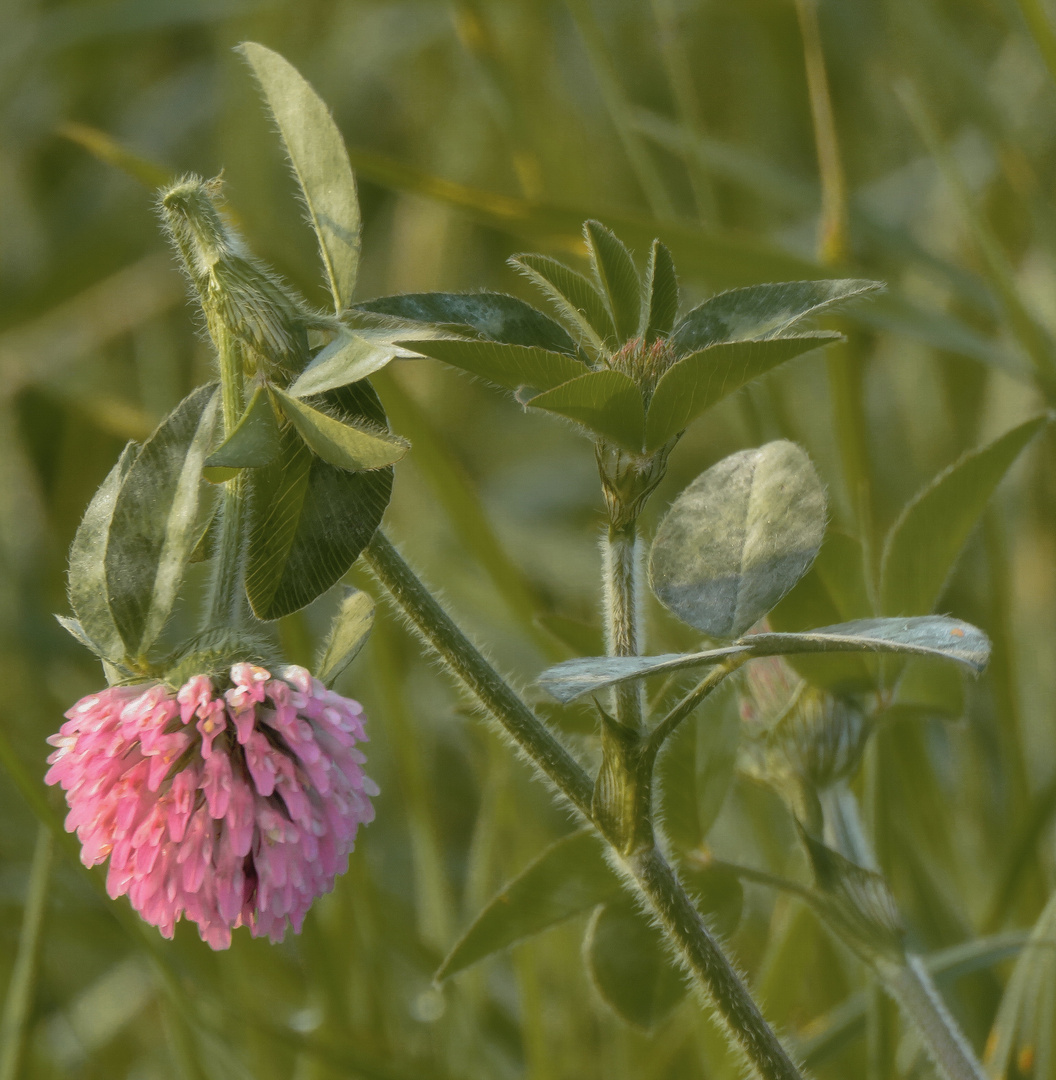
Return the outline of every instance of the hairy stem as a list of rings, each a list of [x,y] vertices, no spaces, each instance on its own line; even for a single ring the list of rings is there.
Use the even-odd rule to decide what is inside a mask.
[[[634,854],[624,862],[678,954],[723,1021],[731,1038],[739,1046],[759,1077],[769,1080],[802,1080],[802,1075],[766,1021],[747,988],[709,930],[670,866],[654,847]]]
[[[428,646],[437,653],[460,682],[495,719],[526,756],[587,819],[598,825],[592,813],[592,785],[588,775],[468,640],[379,529],[363,554],[365,563]],[[802,1080],[801,1076],[706,925],[675,874],[653,844],[623,854],[623,864],[657,916],[674,949],[682,957],[703,993],[715,1006],[761,1080]]]
[[[206,630],[219,625],[238,626],[245,617],[244,560],[244,541],[246,488],[243,470],[224,484],[220,509],[220,534],[218,551],[215,560],[204,626]],[[210,332],[218,349],[224,439],[229,437],[241,417],[244,406],[244,396],[241,357],[236,344],[227,330],[218,320],[210,320]]]
[[[589,820],[593,785],[584,770],[477,650],[412,571],[383,533],[379,529],[363,553],[367,566],[407,617],[418,634],[444,661],[458,679],[499,723],[522,751]]]
[[[640,570],[641,556],[635,521],[619,526],[610,526],[604,544],[604,581],[607,654],[613,656],[635,656],[640,652]],[[614,690],[616,718],[628,731],[639,732],[642,725],[642,702],[640,681],[634,680],[617,686]]]

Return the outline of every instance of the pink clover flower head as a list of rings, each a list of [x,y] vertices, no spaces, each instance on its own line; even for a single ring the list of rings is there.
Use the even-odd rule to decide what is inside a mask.
[[[181,916],[197,923],[202,939],[216,950],[230,946],[232,928],[247,925],[253,935],[280,941],[289,925],[298,933],[313,899],[332,889],[336,876],[345,871],[359,826],[374,819],[370,799],[379,789],[363,772],[364,757],[356,744],[366,741],[362,706],[329,690],[302,667],[286,666],[272,672],[248,662],[233,665],[223,690],[204,674],[191,678],[175,693],[162,683],[115,686],[81,700],[68,711],[60,732],[47,740],[53,746],[46,781],[63,787],[69,809],[65,828],[78,834],[85,866],[110,861],[106,887],[112,898],[127,894],[135,911],[169,938]]]

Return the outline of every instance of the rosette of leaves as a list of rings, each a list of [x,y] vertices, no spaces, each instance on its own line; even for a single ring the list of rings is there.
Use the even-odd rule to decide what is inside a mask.
[[[716,295],[678,319],[679,287],[672,256],[658,239],[652,246],[643,278],[625,245],[599,222],[586,221],[583,234],[591,271],[588,277],[543,254],[520,254],[509,261],[549,300],[555,319],[514,297],[498,293],[435,293],[388,296],[359,305],[357,310],[430,329],[429,337],[409,328],[400,343],[409,350],[435,358],[510,391],[526,406],[563,416],[620,450],[649,458],[673,442],[696,416],[754,379],[790,359],[839,338],[839,333],[806,329],[809,318],[881,287],[879,282],[863,280],[823,280],[752,286]]]
[[[221,371],[236,369],[242,407],[230,418],[231,403],[215,384],[197,388],[166,417],[141,447],[131,442],[88,506],[70,552],[69,596],[74,616],[59,621],[102,659],[112,680],[154,675],[169,668],[187,648],[222,647],[224,627],[208,627],[191,646],[176,647],[161,640],[190,562],[216,559],[224,531],[216,511],[224,485],[242,484],[248,511],[237,518],[241,588],[256,618],[272,621],[308,604],[344,576],[378,526],[391,495],[393,463],[406,453],[409,444],[390,433],[381,403],[365,377],[402,351],[376,320],[352,318],[348,309],[359,266],[360,216],[354,178],[340,133],[321,100],[297,71],[276,53],[253,43],[242,46],[277,126],[316,236],[335,314],[315,313],[290,287],[254,258],[222,217],[220,182],[187,177],[163,193],[158,205],[219,354]],[[345,602],[323,663],[329,679],[348,661],[370,624],[359,604]],[[241,653],[257,638],[243,630],[238,634]]]

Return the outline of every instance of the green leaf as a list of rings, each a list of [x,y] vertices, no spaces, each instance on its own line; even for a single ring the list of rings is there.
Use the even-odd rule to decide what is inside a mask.
[[[304,397],[322,393],[360,380],[383,368],[401,351],[392,343],[373,340],[358,333],[342,330],[334,340],[317,354],[287,390],[294,397]]]
[[[317,236],[323,263],[338,314],[349,306],[358,271],[361,221],[354,177],[342,137],[326,106],[295,68],[279,54],[257,43],[247,42],[239,46],[259,82],[276,123],[290,162],[301,189],[311,222]]]
[[[618,683],[717,663],[736,655],[766,656],[837,652],[901,653],[940,657],[960,663],[977,673],[984,669],[989,658],[990,644],[986,634],[970,624],[944,616],[925,616],[909,618],[885,618],[858,620],[799,633],[767,633],[749,634],[726,647],[698,652],[625,657],[582,657],[560,663],[545,670],[536,682],[563,703]]]
[[[610,439],[632,452],[641,452],[645,420],[641,391],[630,377],[621,372],[607,370],[587,373],[532,398],[527,402],[529,406],[565,416]]]
[[[161,632],[174,605],[186,566],[211,517],[211,506],[202,506],[215,489],[202,486],[201,471],[216,437],[219,415],[219,396],[213,384],[195,390],[157,427],[128,469],[115,500],[104,559],[106,590],[112,615],[130,657],[142,656]]]
[[[404,456],[409,448],[407,441],[397,436],[347,423],[300,400],[275,387],[270,387],[270,393],[285,416],[289,419],[311,450],[326,462],[338,468],[353,471],[371,471],[391,465]]]
[[[774,337],[787,331],[802,319],[819,313],[839,303],[882,289],[882,282],[856,279],[803,281],[758,285],[728,291],[711,298],[690,311],[674,330],[671,337],[672,343],[679,351],[692,352],[717,343]]]
[[[68,597],[79,627],[91,644],[89,648],[104,658],[116,663],[126,655],[126,648],[109,604],[105,568],[105,557],[114,508],[119,490],[139,451],[138,444],[129,443],[93,497],[77,529],[69,554]]]
[[[279,427],[272,404],[262,386],[257,386],[242,416],[232,432],[225,440],[205,461],[206,468],[238,469],[263,467],[273,461],[278,454],[280,442]]]
[[[781,439],[758,449],[736,452],[700,475],[678,497],[659,526],[650,555],[650,576],[654,594],[674,615],[714,638],[736,638],[767,613],[808,569],[822,542],[825,524],[825,493],[806,453],[795,444]]]
[[[584,225],[584,235],[596,282],[603,297],[607,298],[609,311],[616,329],[617,340],[621,342],[635,337],[639,332],[641,317],[641,281],[628,250],[612,232],[596,221],[588,220]]]
[[[467,293],[437,293],[404,294],[379,298],[357,305],[357,310],[364,310],[405,320],[434,324],[462,325],[470,327],[485,338],[500,343],[540,348],[549,351],[575,355],[576,344],[563,327],[521,299],[504,294],[491,292]]]
[[[438,981],[450,977],[480,960],[609,899],[621,890],[618,879],[603,857],[600,845],[592,831],[584,829],[573,833],[555,842],[498,893],[479,914],[442,963],[435,977]]]
[[[580,376],[587,370],[584,364],[565,354],[552,352],[535,347],[476,340],[413,340],[402,340],[398,343],[424,355],[462,369],[497,385],[515,391],[525,387],[535,390],[548,390]]]
[[[658,240],[653,240],[647,275],[646,289],[648,300],[644,337],[647,347],[659,338],[670,334],[679,307],[679,286],[674,262],[668,248]]]
[[[521,254],[510,259],[509,263],[540,288],[554,304],[557,311],[573,329],[574,335],[582,345],[598,354],[616,343],[616,328],[602,297],[587,278],[556,260],[539,254]]]
[[[886,538],[881,568],[881,610],[889,614],[929,612],[936,604],[959,553],[996,487],[1024,448],[1049,420],[1049,416],[1039,416],[1009,431],[984,447],[969,452],[934,479],[905,507]]]
[[[631,899],[622,897],[598,907],[589,923],[584,943],[584,954],[589,974],[600,996],[624,1021],[648,1032],[667,1016],[686,994],[687,987],[683,976],[669,957],[661,935],[636,908]]]
[[[250,522],[246,580],[247,592],[254,612],[260,619],[277,619],[303,607],[336,583],[348,570],[379,525],[391,495],[393,476],[392,467],[365,472],[348,472],[313,456],[296,431],[286,428],[279,457],[271,465],[246,473],[250,487]],[[323,394],[319,400],[343,422],[383,425],[386,418],[374,390],[363,381]]]
[[[773,339],[715,344],[685,357],[668,369],[660,379],[651,400],[647,421],[646,450],[655,451],[710,407],[773,368],[803,353],[840,339],[840,334],[823,332]]]
[[[367,593],[350,588],[342,600],[334,620],[320,660],[315,667],[315,674],[326,686],[331,686],[342,672],[355,658],[365,643],[372,627],[375,607],[373,600]]]

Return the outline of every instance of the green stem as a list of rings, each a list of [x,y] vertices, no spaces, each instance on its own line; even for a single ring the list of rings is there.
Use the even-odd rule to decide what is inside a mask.
[[[237,627],[245,619],[245,547],[244,543],[246,488],[243,470],[224,484],[220,511],[220,535],[203,629],[207,630],[222,625]],[[210,332],[218,351],[224,439],[229,437],[240,419],[244,408],[242,363],[237,344],[219,320],[211,320]]]
[[[587,819],[594,822],[591,810],[592,784],[587,774],[467,639],[379,529],[363,554],[368,567],[426,644],[440,656],[465,688],[471,692],[530,760]],[[624,855],[623,864],[657,916],[678,955],[682,957],[698,985],[724,1019],[732,1035],[762,1080],[803,1080],[800,1075],[674,873],[657,848],[651,844]]]
[[[48,827],[41,823],[38,827],[37,840],[30,872],[23,919],[14,966],[0,1022],[0,1080],[14,1080],[18,1076],[27,1020],[31,1009],[41,932],[48,896],[48,889],[53,850],[53,837]]]
[[[604,545],[604,575],[607,654],[611,656],[634,656],[640,653],[640,572],[641,554],[638,542],[636,522],[632,521],[621,526],[610,526]],[[642,725],[642,701],[640,680],[632,680],[615,687],[616,718],[628,732],[640,732]]]
[[[499,723],[522,751],[587,819],[591,819],[592,784],[586,772],[475,648],[413,572],[379,529],[363,553],[367,566],[407,617],[418,634],[446,663],[458,679]]]

